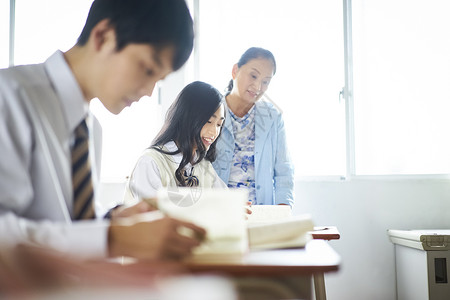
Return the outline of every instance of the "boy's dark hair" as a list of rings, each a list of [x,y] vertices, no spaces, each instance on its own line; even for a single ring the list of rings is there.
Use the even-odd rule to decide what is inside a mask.
[[[183,157],[175,175],[179,185],[187,186],[182,176],[184,167],[193,160],[193,149],[196,145],[198,155],[197,159],[193,164],[199,163],[204,158],[212,163],[216,158],[216,142],[221,133],[211,145],[207,151],[201,139],[200,134],[203,127],[217,110],[223,103],[223,97],[219,91],[209,84],[199,81],[195,81],[186,86],[179,94],[168,110],[166,115],[165,122],[161,130],[153,142],[151,147],[162,153],[172,155],[182,153]],[[162,146],[172,140],[177,144],[178,150],[174,152],[163,151]]]
[[[193,30],[193,23],[188,9],[184,0],[95,0],[92,4],[84,27],[77,41],[77,46],[82,46],[86,44],[93,28],[101,21],[107,19],[111,27],[115,29],[117,42],[117,51],[122,50],[126,46],[130,44],[148,44],[154,47],[158,50],[168,46],[173,46],[175,51],[172,64],[173,70],[178,70],[187,60],[192,52],[194,35]]]
[[[253,59],[256,59],[261,58],[271,60],[273,63],[274,69],[273,74],[277,73],[276,72],[276,61],[274,56],[270,51],[263,48],[257,47],[251,47],[244,52],[240,58],[237,64],[239,68],[244,65],[249,61]],[[229,84],[225,90],[226,94],[229,94],[233,88],[233,80],[230,80]]]

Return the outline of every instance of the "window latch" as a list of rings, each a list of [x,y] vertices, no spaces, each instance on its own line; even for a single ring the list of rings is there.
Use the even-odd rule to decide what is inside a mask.
[[[339,103],[341,103],[341,100],[344,96],[344,92],[345,88],[343,87],[339,93]]]

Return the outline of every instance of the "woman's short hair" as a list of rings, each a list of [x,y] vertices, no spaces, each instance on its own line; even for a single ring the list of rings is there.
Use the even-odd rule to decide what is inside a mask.
[[[255,59],[261,58],[271,60],[274,66],[273,73],[274,75],[276,72],[276,61],[274,55],[270,51],[263,48],[257,47],[251,47],[244,52],[240,58],[237,64],[238,68],[248,63],[250,60]],[[230,93],[233,88],[233,80],[231,79],[228,85],[225,90],[226,94]]]

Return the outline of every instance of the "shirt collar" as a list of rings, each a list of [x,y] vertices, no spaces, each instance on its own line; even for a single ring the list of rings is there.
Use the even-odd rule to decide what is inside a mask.
[[[73,131],[78,124],[88,115],[89,109],[88,103],[84,98],[80,87],[72,71],[66,61],[62,52],[57,50],[53,55],[48,58],[44,64],[48,75],[61,102],[69,130]]]
[[[170,141],[163,146],[170,152],[174,152],[178,150],[178,148],[175,142],[174,141]],[[183,157],[181,152],[176,154],[171,157],[174,163],[178,164],[178,166],[181,162]],[[189,170],[192,167],[190,163],[188,163],[185,167],[185,169]]]
[[[174,141],[170,141],[163,146],[170,152],[174,152],[178,150],[178,148],[175,142]],[[182,159],[182,153],[178,153],[173,155],[172,154],[172,159],[175,163],[180,164]]]
[[[239,117],[234,114],[231,109],[227,106],[228,110],[229,113],[234,120],[240,123],[241,123],[247,120],[249,117],[254,115],[255,105],[255,103],[243,117]]]

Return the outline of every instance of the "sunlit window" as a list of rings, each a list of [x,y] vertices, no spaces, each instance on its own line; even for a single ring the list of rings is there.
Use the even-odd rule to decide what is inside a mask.
[[[58,49],[65,51],[72,47],[75,43],[84,25],[92,0],[63,1],[59,0],[16,0],[15,49],[15,65],[43,62]]]
[[[75,43],[84,25],[92,0],[63,1],[59,0],[16,0],[15,64],[39,63],[44,61],[58,49],[65,51],[71,48]],[[103,130],[102,181],[122,181],[131,171],[137,159],[143,150],[148,147],[159,129],[162,119],[161,105],[158,104],[158,90],[156,89],[151,98],[145,97],[125,110],[118,116],[109,113],[96,98],[91,103],[91,109],[101,123]],[[8,12],[9,8],[0,10]],[[7,36],[1,40],[7,40]]]
[[[114,115],[104,108],[100,101],[96,99],[91,102],[91,109],[102,125],[103,135],[102,168],[101,172],[103,181],[120,181],[130,174],[136,162],[144,149],[150,146],[151,142],[158,132],[163,119],[162,109],[157,100],[158,96],[157,89],[151,97],[143,97],[139,102],[124,110],[118,115]]]
[[[8,67],[9,63],[9,28],[10,30],[9,23],[9,1],[0,1],[0,45],[1,43],[0,50],[0,68],[4,68]]]
[[[356,148],[356,174],[427,174],[450,173],[450,40],[449,36],[450,20],[450,2],[446,0],[427,1],[423,0],[379,0],[375,1],[353,1],[354,88]]]
[[[341,176],[346,174],[346,147],[344,101],[339,101],[339,93],[344,85],[343,1],[329,0],[314,1],[308,0],[265,0],[253,1],[231,0],[213,0],[197,1],[188,0],[188,4],[198,3],[195,60],[189,62],[177,82],[156,90],[151,98],[145,97],[116,117],[106,111],[97,99],[92,102],[91,109],[101,122],[103,129],[103,151],[102,180],[123,180],[130,172],[142,150],[149,146],[161,125],[165,110],[184,84],[195,79],[206,81],[223,91],[231,77],[231,68],[245,50],[252,46],[263,47],[273,52],[277,61],[277,72],[271,83],[267,94],[283,113],[291,155],[295,164],[296,176]],[[446,0],[389,0],[367,1],[353,1],[353,84],[355,148],[355,175],[410,174],[431,174],[450,173],[450,117],[450,40],[448,36],[450,3]],[[41,63],[58,49],[65,51],[74,45],[83,27],[92,0],[63,1],[59,0],[16,0],[14,64]],[[8,67],[9,35],[9,1],[0,1],[0,67]]]
[[[223,91],[231,78],[232,65],[236,63],[243,52],[250,47],[255,46],[266,48],[274,54],[277,61],[277,72],[272,81],[267,93],[283,112],[288,138],[289,148],[295,164],[297,176],[318,175],[345,175],[345,127],[344,104],[339,102],[339,92],[344,85],[343,50],[343,34],[342,1],[329,0],[319,1],[261,0],[257,1],[227,0],[200,1],[199,32],[199,76],[201,80],[208,82]]]

